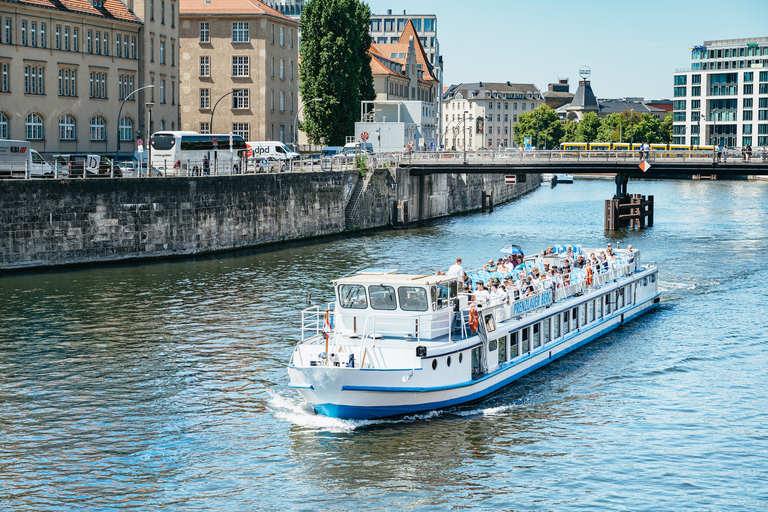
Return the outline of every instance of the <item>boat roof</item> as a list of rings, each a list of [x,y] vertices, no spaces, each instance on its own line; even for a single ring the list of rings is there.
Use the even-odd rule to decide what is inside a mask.
[[[443,275],[429,274],[424,275],[412,274],[397,274],[389,272],[374,273],[370,271],[365,271],[355,275],[334,280],[334,285],[343,284],[376,284],[399,285],[419,285],[423,286],[427,285],[456,280],[458,277],[451,277]]]

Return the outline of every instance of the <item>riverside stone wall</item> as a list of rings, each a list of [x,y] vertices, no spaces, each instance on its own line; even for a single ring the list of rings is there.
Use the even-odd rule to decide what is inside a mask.
[[[342,172],[293,173],[193,178],[22,180],[0,181],[0,270],[203,253],[338,233],[345,230],[345,210],[357,203],[352,220],[352,229],[363,229],[390,225],[395,205],[407,199],[410,221],[433,218],[481,208],[481,190],[494,190],[494,202],[498,204],[538,186],[540,176],[529,176],[525,184],[507,186],[502,175],[443,175],[411,177],[406,169],[379,169],[370,174],[359,200],[353,194],[359,175],[356,171]]]

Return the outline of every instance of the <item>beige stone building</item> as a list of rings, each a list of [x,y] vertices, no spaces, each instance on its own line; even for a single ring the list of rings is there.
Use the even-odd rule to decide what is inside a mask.
[[[255,0],[180,0],[181,85],[181,129],[204,133],[231,133],[242,136],[247,140],[261,141],[274,140],[288,143],[293,141],[298,102],[298,22]]]

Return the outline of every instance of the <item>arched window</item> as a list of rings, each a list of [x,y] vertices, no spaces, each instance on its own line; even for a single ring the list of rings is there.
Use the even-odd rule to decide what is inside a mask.
[[[165,122],[166,121],[162,120],[160,122],[160,131],[164,131],[165,129]]]
[[[99,116],[94,116],[90,121],[90,141],[102,141],[106,140],[106,134],[105,123],[104,119]]]
[[[0,112],[0,139],[9,139],[10,127],[8,117],[4,113]]]
[[[40,115],[33,113],[27,116],[25,122],[25,128],[26,140],[43,140],[43,121]]]
[[[127,117],[123,117],[120,121],[119,125],[120,141],[131,141],[133,138],[133,122]]]
[[[76,123],[74,118],[70,114],[66,114],[60,117],[59,124],[59,138],[63,141],[76,140]]]

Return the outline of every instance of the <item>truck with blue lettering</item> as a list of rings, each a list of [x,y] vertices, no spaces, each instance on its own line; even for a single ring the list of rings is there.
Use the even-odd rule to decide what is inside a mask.
[[[28,141],[8,140],[0,140],[0,177],[15,177],[19,178],[30,177],[54,177],[54,169],[50,164],[46,162],[38,152],[30,148],[30,144]]]

